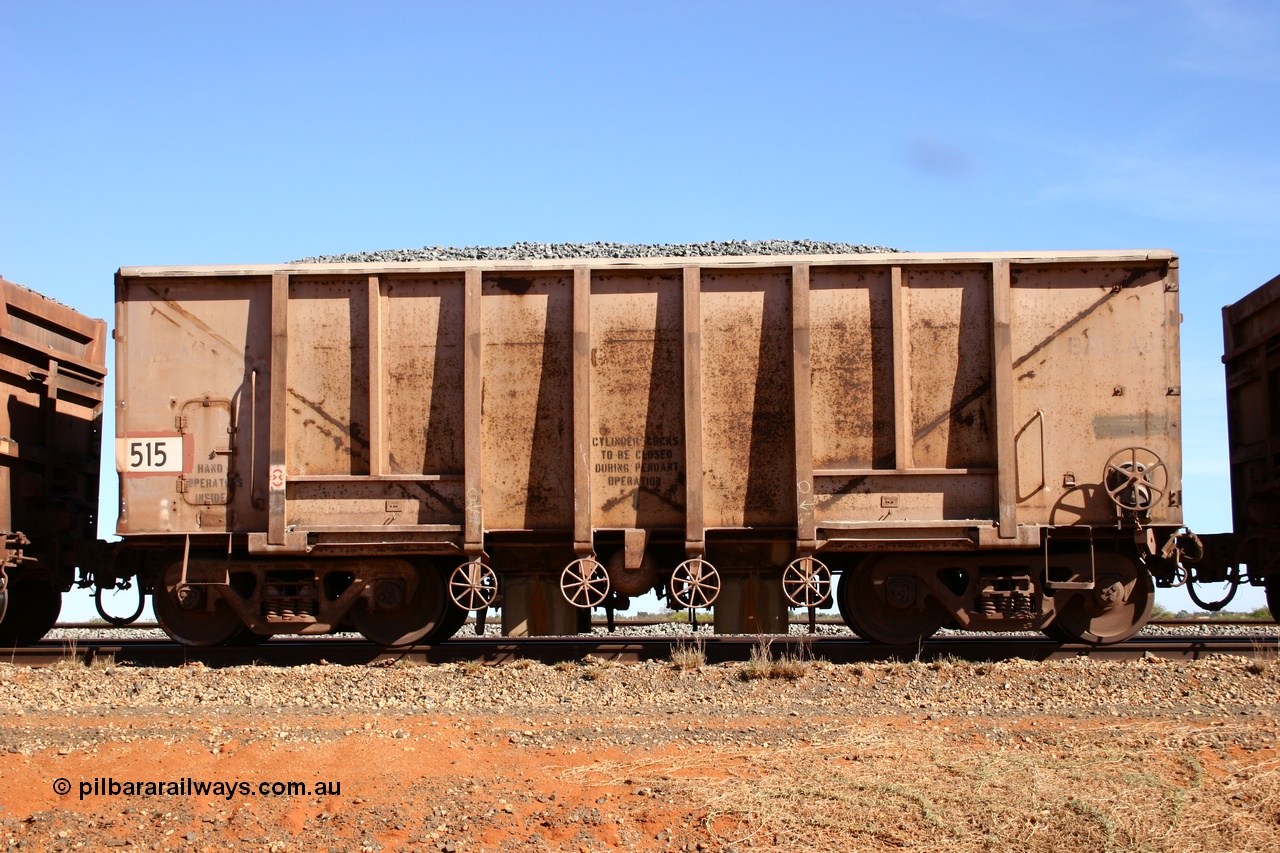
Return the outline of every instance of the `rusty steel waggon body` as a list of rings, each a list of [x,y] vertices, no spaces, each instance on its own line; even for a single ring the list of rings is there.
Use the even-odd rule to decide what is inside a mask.
[[[1225,606],[1241,582],[1264,586],[1271,614],[1280,618],[1280,275],[1223,310],[1228,432],[1230,455],[1233,519],[1232,533],[1204,536],[1207,555],[1195,565],[1197,577],[1209,581],[1225,581],[1229,584],[1227,597],[1217,602],[1200,602],[1214,609]]]
[[[37,641],[54,625],[60,610],[62,593],[76,581],[76,568],[92,566],[100,552],[96,540],[106,346],[106,326],[103,320],[94,320],[22,286],[0,278],[0,380],[7,403],[0,413],[0,533],[4,541],[0,575],[0,647]]]
[[[788,606],[816,607],[834,598],[854,630],[881,643],[915,643],[946,623],[977,630],[1041,629],[1064,638],[1104,644],[1130,637],[1150,616],[1154,584],[1177,581],[1182,531],[1177,258],[1167,251],[959,255],[895,254],[124,268],[117,274],[117,466],[121,473],[120,533],[131,556],[117,562],[152,587],[157,616],[175,638],[192,644],[354,627],[378,643],[397,644],[448,637],[470,610],[500,605],[507,634],[572,633],[592,607],[625,608],[630,598],[655,589],[676,608],[713,606],[719,632],[784,632]]]

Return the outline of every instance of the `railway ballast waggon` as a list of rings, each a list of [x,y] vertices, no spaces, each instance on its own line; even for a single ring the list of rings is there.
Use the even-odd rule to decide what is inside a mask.
[[[836,605],[855,632],[883,644],[916,644],[944,625],[982,631],[1043,630],[1061,639],[1098,644],[1124,641],[1149,619],[1155,586],[1182,582],[1200,545],[1182,526],[1178,258],[1166,250],[1058,253],[824,255],[301,263],[265,267],[122,267],[116,279],[116,464],[120,474],[120,545],[100,584],[135,577],[151,592],[156,616],[170,636],[194,646],[351,629],[388,646],[444,639],[468,614],[498,608],[507,635],[574,633],[594,609],[624,610],[635,597],[656,591],[674,608],[712,608],[717,632],[785,632],[788,609]]]
[[[61,596],[77,579],[77,569],[86,570],[88,579],[101,550],[96,539],[106,350],[106,325],[14,282],[0,279],[0,382],[7,402],[0,414],[0,534],[3,538],[3,556],[0,562],[0,646],[23,645],[39,639],[55,624],[61,608]]]

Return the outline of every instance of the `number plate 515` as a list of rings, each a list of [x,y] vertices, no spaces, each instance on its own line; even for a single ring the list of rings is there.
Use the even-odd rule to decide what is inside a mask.
[[[169,436],[130,436],[117,439],[117,469],[123,473],[183,473],[183,439],[178,434]]]

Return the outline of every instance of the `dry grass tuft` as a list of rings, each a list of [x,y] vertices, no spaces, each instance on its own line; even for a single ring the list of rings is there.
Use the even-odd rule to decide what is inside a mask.
[[[763,640],[752,648],[749,658],[740,671],[740,677],[744,680],[767,679],[782,679],[795,680],[804,677],[814,664],[803,650],[799,654],[785,653],[775,660],[771,651],[771,641]]]
[[[580,677],[587,681],[596,681],[600,679],[607,673],[621,666],[617,661],[597,658],[588,654],[584,659]]]
[[[52,669],[80,669],[85,667],[85,662],[81,656],[77,638],[73,637],[61,640],[63,657],[52,665]]]
[[[682,671],[700,671],[706,664],[705,641],[702,636],[697,636],[692,641],[681,639],[675,643],[670,654],[670,661],[674,669]]]

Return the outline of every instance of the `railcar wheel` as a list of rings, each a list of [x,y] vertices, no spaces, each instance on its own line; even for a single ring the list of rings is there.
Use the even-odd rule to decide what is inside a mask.
[[[402,646],[417,643],[441,629],[448,614],[448,596],[443,574],[431,567],[418,570],[416,588],[408,595],[398,578],[374,582],[373,596],[377,605],[371,610],[365,601],[360,601],[347,613],[358,632],[370,641],[385,646]]]
[[[225,641],[225,645],[233,647],[255,647],[264,643],[269,640],[271,635],[258,634],[245,626],[239,629],[229,638]]]
[[[1280,575],[1272,575],[1267,579],[1265,587],[1267,603],[1274,621],[1280,622]]]
[[[450,604],[446,604],[446,611],[437,628],[423,638],[423,642],[430,643],[442,642],[454,636],[465,623],[471,612]]]
[[[934,598],[926,597],[921,601],[920,582],[914,575],[898,569],[892,561],[872,559],[844,572],[837,591],[837,603],[842,616],[856,633],[873,642],[898,646],[916,645],[934,634],[948,620],[948,614]]]
[[[179,588],[182,578],[182,562],[175,562],[167,570],[152,594],[153,611],[162,629],[174,640],[182,644],[195,647],[213,646],[229,641],[239,632],[245,629],[243,623],[226,602],[220,599],[214,602],[212,609],[206,607],[206,590],[198,585],[189,586],[180,592]]]
[[[1060,642],[1108,645],[1123,642],[1137,633],[1149,621],[1154,605],[1154,583],[1148,570],[1134,560],[1117,554],[1098,554],[1094,590],[1059,591],[1055,601],[1057,615],[1043,632]],[[1062,600],[1063,593],[1070,593],[1066,600]]]
[[[717,600],[721,587],[720,575],[712,564],[699,558],[693,558],[680,563],[673,572],[669,586],[671,598],[682,607],[690,609],[710,607]]]
[[[6,599],[6,606],[0,622],[0,646],[9,647],[29,645],[41,639],[55,624],[61,608],[61,593],[52,583],[37,579],[21,579],[16,581],[11,580],[3,593]]]

